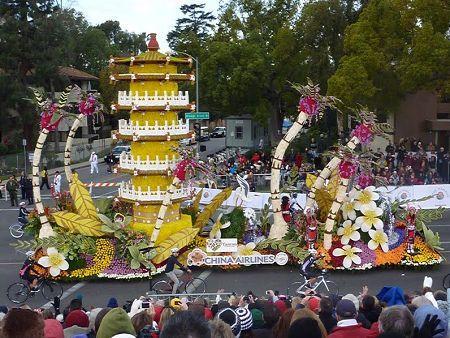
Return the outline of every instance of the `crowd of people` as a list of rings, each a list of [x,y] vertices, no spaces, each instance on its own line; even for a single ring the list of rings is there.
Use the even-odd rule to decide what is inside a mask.
[[[375,170],[375,174],[386,178],[389,183],[393,185],[412,185],[433,184],[448,183],[448,179],[449,173],[448,169],[449,161],[449,156],[444,147],[437,148],[433,143],[429,143],[425,148],[419,140],[402,140],[397,144],[388,143],[383,153],[380,149],[375,153],[378,166]]]
[[[373,154],[376,165],[373,169],[373,175],[383,178],[391,185],[415,185],[448,183],[449,171],[448,172],[449,155],[443,147],[437,148],[433,143],[423,146],[421,141],[404,139],[397,144],[389,143],[383,152],[379,147]],[[262,174],[269,175],[271,171],[272,153],[260,149],[251,152],[231,151],[208,156],[207,162],[217,177],[232,177],[236,174],[244,175],[253,189],[256,184],[255,175]],[[312,139],[310,145],[303,153],[291,149],[285,156],[281,168],[281,176],[282,182],[288,182],[293,169],[299,174],[297,187],[301,190],[306,179],[306,173],[317,174],[329,160]]]
[[[432,291],[432,279],[426,276],[421,293],[405,294],[400,287],[384,287],[377,295],[371,294],[366,286],[359,294],[348,294],[341,297],[316,294],[312,290],[294,297],[287,297],[269,289],[264,296],[259,297],[250,291],[244,295],[233,294],[222,300],[223,290],[219,290],[217,298],[211,303],[205,298],[200,297],[191,301],[186,298],[173,298],[169,300],[158,300],[146,297],[127,302],[121,308],[115,298],[110,298],[105,307],[99,307],[86,310],[83,305],[83,297],[79,295],[71,301],[68,307],[61,311],[58,297],[53,303],[53,308],[33,310],[27,306],[9,309],[4,306],[0,307],[0,337],[11,338],[88,338],[92,337],[105,338],[147,337],[152,338],[232,338],[236,337],[269,338],[373,338],[448,338],[450,309],[446,292],[442,290]]]

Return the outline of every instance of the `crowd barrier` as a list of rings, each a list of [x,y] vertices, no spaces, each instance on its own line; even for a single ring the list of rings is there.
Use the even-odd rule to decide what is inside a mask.
[[[435,209],[441,207],[450,207],[450,184],[442,184],[440,185],[425,185],[403,186],[389,186],[377,189],[382,195],[393,200],[397,200],[404,201],[421,199],[428,196],[433,196],[426,200],[415,203],[417,207],[424,209]],[[223,206],[228,207],[239,205],[245,208],[247,207],[255,209],[259,209],[263,208],[265,204],[269,204],[270,193],[249,192],[247,201],[242,201],[234,190],[230,197],[224,202]],[[212,189],[204,188],[200,204],[209,204],[216,195],[222,191],[221,189]],[[298,193],[296,200],[301,207],[304,207],[306,202],[306,194]],[[193,188],[198,192],[201,188]]]

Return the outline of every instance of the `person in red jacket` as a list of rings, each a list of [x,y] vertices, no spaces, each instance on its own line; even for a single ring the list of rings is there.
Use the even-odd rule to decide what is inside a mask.
[[[281,208],[282,216],[285,222],[289,224],[291,222],[292,218],[291,209],[290,200],[288,196],[284,196],[282,197]]]
[[[337,325],[331,332],[328,336],[330,338],[348,338],[352,337],[363,338],[368,338],[371,331],[364,328],[359,324],[357,323],[356,319],[357,312],[354,304],[351,300],[343,299],[338,302],[336,306],[336,314],[338,322]]]

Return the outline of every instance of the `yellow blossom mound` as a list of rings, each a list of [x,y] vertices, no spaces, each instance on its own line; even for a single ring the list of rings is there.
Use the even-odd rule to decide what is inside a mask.
[[[111,263],[114,257],[115,249],[111,242],[107,239],[96,239],[96,252],[93,258],[93,265],[89,267],[84,268],[75,270],[70,273],[70,277],[75,278],[84,278],[97,275],[107,268]]]

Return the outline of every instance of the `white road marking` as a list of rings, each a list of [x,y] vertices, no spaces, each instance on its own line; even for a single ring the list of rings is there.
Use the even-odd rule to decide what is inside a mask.
[[[63,300],[71,295],[83,287],[88,283],[86,282],[79,282],[67,290],[63,292],[63,294],[60,299],[61,300]],[[52,300],[41,306],[41,308],[45,308],[44,309],[52,307],[52,304],[51,304],[53,300]]]

